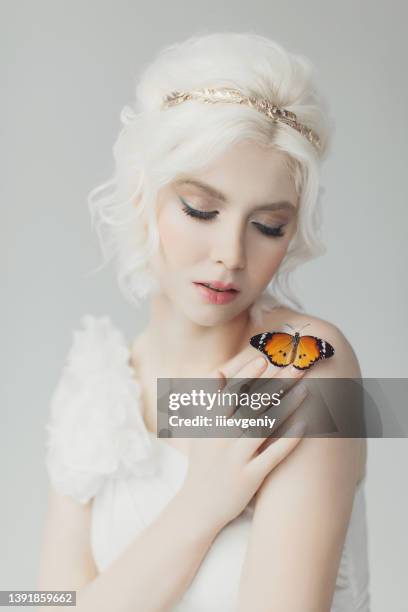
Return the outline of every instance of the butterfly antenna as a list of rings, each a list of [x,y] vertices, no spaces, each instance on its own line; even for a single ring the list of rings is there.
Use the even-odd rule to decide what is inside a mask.
[[[287,323],[283,324],[289,327],[293,330],[295,331],[294,328],[289,324]]]
[[[299,332],[303,330],[303,329],[309,325],[311,325],[310,321],[309,323],[308,323],[302,327],[299,331]]]

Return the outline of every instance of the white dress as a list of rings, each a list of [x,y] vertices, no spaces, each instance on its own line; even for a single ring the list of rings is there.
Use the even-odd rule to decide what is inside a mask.
[[[96,566],[101,573],[121,553],[146,525],[152,522],[181,486],[187,469],[187,456],[146,430],[140,407],[140,385],[129,362],[130,348],[121,332],[107,316],[84,315],[81,321],[82,328],[73,332],[73,340],[62,373],[51,398],[49,421],[46,425],[46,469],[55,489],[83,504],[92,499],[91,544]],[[252,501],[239,516],[224,527],[214,541],[189,587],[173,610],[177,612],[232,612],[237,610],[238,585],[251,525],[253,506]],[[357,487],[341,560],[331,612],[369,612],[369,582],[364,478]]]

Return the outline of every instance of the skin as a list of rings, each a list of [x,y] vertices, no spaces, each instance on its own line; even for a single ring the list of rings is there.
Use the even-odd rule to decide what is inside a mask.
[[[298,199],[285,155],[244,140],[231,148],[203,170],[176,178],[205,182],[225,196],[225,202],[198,187],[175,180],[160,190],[156,207],[161,246],[151,265],[160,282],[161,292],[151,298],[149,325],[131,344],[131,362],[143,391],[143,416],[147,428],[156,431],[156,377],[202,377],[221,369],[225,376],[233,375],[258,353],[247,343],[250,336],[262,331],[282,328],[285,322],[298,329],[310,322],[307,332],[322,337],[335,346],[335,357],[315,364],[303,377],[361,377],[354,350],[339,329],[329,322],[282,307],[266,315],[260,327],[251,322],[248,309],[277,272],[296,228]],[[287,449],[285,460],[270,466],[267,475],[258,483],[251,533],[239,588],[239,611],[322,612],[329,610],[356,485],[365,470],[365,443],[358,439],[307,438]],[[38,589],[79,589],[79,611],[116,609],[120,612],[137,609],[163,611],[185,591],[221,527],[209,501],[217,508],[227,507],[239,487],[228,489],[226,483],[235,478],[251,494],[242,472],[226,473],[228,447],[207,439],[201,447],[192,445],[190,439],[161,440],[174,446],[189,457],[192,474],[200,474],[199,468],[217,452],[218,462],[212,489],[213,497],[206,494],[205,470],[199,479],[192,475],[160,515],[105,572],[99,575],[94,564],[89,541],[91,503],[83,506],[51,490]],[[241,290],[236,299],[224,306],[205,303],[191,281],[216,279],[237,284]],[[206,222],[184,214],[180,197],[195,209],[219,212],[215,219]],[[284,224],[282,238],[264,236],[255,223],[275,227]],[[262,205],[282,201],[290,203],[284,210],[257,209]],[[272,377],[277,369],[271,365],[251,376]],[[171,583],[157,583],[157,576],[171,575]],[[307,402],[298,408],[298,413],[307,409]],[[276,528],[270,530],[271,517]],[[55,558],[64,560],[55,565]]]
[[[226,196],[228,202],[222,202],[194,185],[183,184],[182,179],[175,181],[161,190],[158,201],[158,224],[161,242],[160,253],[153,259],[153,267],[164,293],[154,300],[151,324],[145,332],[150,336],[160,315],[177,322],[175,327],[167,329],[166,337],[171,343],[171,349],[177,349],[178,367],[186,362],[185,356],[193,340],[192,350],[204,340],[208,342],[209,353],[215,362],[230,353],[236,339],[230,333],[232,329],[238,334],[246,329],[249,323],[247,309],[268,284],[280,265],[296,227],[298,198],[283,155],[273,150],[267,151],[256,145],[239,143],[229,150],[204,171],[194,173],[194,179],[215,187]],[[202,302],[192,284],[192,280],[217,279],[236,282],[241,290],[239,298],[224,306],[216,308]],[[203,221],[188,216],[181,210],[180,197],[200,211],[220,211],[215,219]],[[256,222],[273,228],[285,223],[284,236],[277,238],[264,235],[257,229]],[[273,211],[267,209],[254,211],[260,205],[288,200],[292,208]],[[180,353],[179,324],[190,334]]]

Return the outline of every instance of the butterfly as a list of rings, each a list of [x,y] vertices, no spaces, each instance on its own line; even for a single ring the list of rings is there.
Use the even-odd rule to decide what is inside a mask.
[[[286,323],[295,333],[294,334],[282,332],[265,332],[254,336],[250,338],[250,344],[267,356],[267,357],[272,364],[279,367],[284,367],[291,364],[296,368],[302,370],[310,368],[316,361],[331,357],[334,353],[334,349],[332,345],[326,341],[315,336],[307,335],[302,335],[292,327]],[[311,324],[307,323],[302,329]]]

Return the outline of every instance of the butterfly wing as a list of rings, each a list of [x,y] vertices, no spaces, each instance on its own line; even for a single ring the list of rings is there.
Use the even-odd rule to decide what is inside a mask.
[[[289,365],[292,361],[293,357],[293,341],[294,337],[290,334],[282,332],[265,332],[251,337],[250,344],[267,356],[270,362],[275,366],[282,367]]]
[[[332,345],[326,341],[314,336],[305,335],[300,337],[296,352],[295,358],[293,362],[293,366],[300,370],[307,369],[320,359],[330,358],[334,353],[334,349]]]

